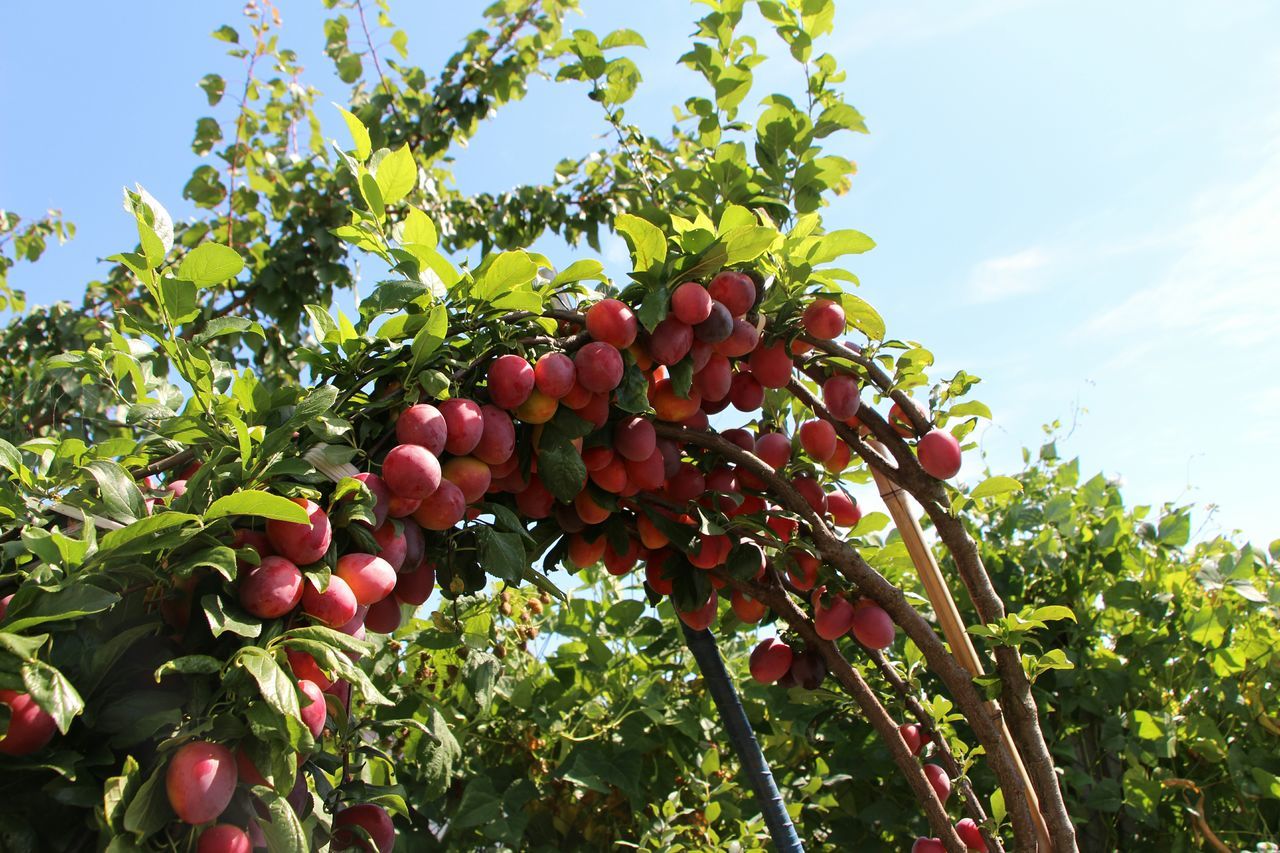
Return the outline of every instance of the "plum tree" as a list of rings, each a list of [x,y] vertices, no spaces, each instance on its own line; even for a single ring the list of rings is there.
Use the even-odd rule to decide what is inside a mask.
[[[623,363],[621,355],[617,348],[606,342],[598,341],[583,346],[574,357],[574,362],[578,380],[584,388],[593,393],[603,394],[612,391],[622,381]]]
[[[754,282],[745,274],[732,271],[724,271],[717,274],[708,285],[709,297],[726,307],[733,317],[744,317],[756,301],[756,291]]]
[[[963,818],[956,824],[955,831],[968,850],[977,851],[981,853],[988,853],[988,846],[982,836],[980,828],[972,818]]]
[[[671,298],[671,311],[678,320],[691,327],[707,321],[711,315],[713,303],[711,295],[701,283],[696,281],[686,281],[674,289]]]
[[[924,774],[940,800],[945,804],[949,797],[952,789],[951,781],[946,771],[937,764],[924,764],[923,769]]]
[[[484,421],[480,405],[469,399],[453,398],[440,403],[438,407],[445,421],[446,427],[446,438],[445,449],[448,453],[456,455],[466,455],[472,452],[481,440],[484,427]]]
[[[872,602],[864,600],[854,606],[852,629],[853,636],[863,645],[870,649],[883,650],[892,645],[895,635],[895,627],[893,621],[884,609]]]
[[[930,353],[890,337],[874,309],[845,289],[853,274],[832,264],[871,246],[865,235],[825,224],[820,207],[847,183],[853,165],[817,142],[862,121],[829,85],[841,75],[813,46],[829,25],[828,5],[787,1],[760,8],[806,71],[805,104],[785,95],[765,100],[759,124],[746,112],[756,45],[739,31],[738,10],[716,10],[700,23],[686,62],[708,80],[715,100],[689,99],[668,144],[625,124],[622,106],[638,78],[624,51],[637,35],[563,34],[564,4],[497,4],[438,81],[399,60],[375,87],[346,41],[347,18],[335,10],[326,25],[327,51],[356,92],[343,117],[354,144],[331,159],[290,146],[295,126],[319,126],[290,51],[278,48],[269,14],[230,41],[281,78],[254,82],[225,153],[228,184],[210,165],[187,187],[201,217],[176,224],[149,194],[127,194],[140,245],[120,256],[75,330],[27,335],[41,343],[39,369],[24,368],[59,404],[23,403],[22,433],[0,447],[0,592],[16,591],[2,627],[5,672],[29,686],[68,737],[57,775],[85,787],[52,797],[69,825],[102,828],[102,844],[191,849],[200,835],[148,801],[162,772],[178,818],[272,819],[264,842],[390,848],[397,822],[417,846],[528,847],[524,834],[566,828],[561,848],[715,846],[732,832],[759,847],[753,816],[669,820],[595,766],[637,767],[638,753],[596,762],[652,719],[647,710],[617,732],[551,753],[529,746],[530,767],[485,781],[522,780],[512,798],[481,789],[472,761],[480,743],[525,744],[497,703],[546,691],[643,639],[650,672],[667,672],[676,619],[743,651],[742,623],[773,625],[777,634],[731,672],[785,688],[833,687],[805,700],[854,705],[887,748],[866,748],[866,776],[919,799],[919,812],[874,829],[888,845],[928,830],[954,853],[961,841],[944,801],[925,780],[897,718],[939,727],[930,755],[1003,795],[1008,829],[1025,848],[1035,832],[1030,805],[988,701],[917,605],[919,591],[881,513],[864,518],[845,488],[887,477],[925,510],[987,633],[1005,716],[1057,831],[1072,831],[1029,693],[1038,657],[1026,669],[962,515],[976,500],[936,481],[951,459],[914,410],[906,412],[915,453],[879,410],[927,391],[933,423],[960,448],[984,408],[967,398],[969,374],[929,386]],[[621,146],[559,167],[554,182],[498,198],[459,195],[448,177],[453,150],[489,112],[557,64],[556,79],[589,84]],[[588,580],[622,578],[643,596],[569,603],[596,623],[563,644],[582,661],[521,683],[535,612],[562,594],[554,573],[567,564]],[[211,814],[175,767],[194,744],[237,749],[246,784]],[[594,246],[611,233],[626,243],[630,265],[617,282],[591,257],[563,267],[528,247],[545,228]],[[580,836],[566,804],[621,825],[647,821],[647,837]],[[349,312],[328,316],[356,264],[385,267]],[[599,694],[647,702],[660,691],[618,682]],[[965,813],[987,826],[984,804],[960,784]],[[909,668],[891,652],[898,627],[911,639]],[[563,792],[515,802],[554,778]],[[438,591],[442,605],[431,614],[416,609]],[[20,742],[16,712],[2,744]],[[907,784],[886,784],[891,761]],[[666,683],[674,698],[693,679]]]

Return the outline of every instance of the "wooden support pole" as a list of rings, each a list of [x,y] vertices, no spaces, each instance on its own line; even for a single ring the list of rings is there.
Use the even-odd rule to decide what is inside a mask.
[[[984,668],[933,553],[924,540],[923,532],[908,502],[909,495],[885,475],[873,468],[872,472],[879,491],[907,549],[936,615],[943,634],[957,660],[974,677],[984,674]],[[1032,782],[1002,715],[999,721],[1001,742],[1012,758],[1022,779],[1042,853],[1054,853],[1054,846]],[[877,442],[869,442],[871,447],[889,459],[888,452]]]

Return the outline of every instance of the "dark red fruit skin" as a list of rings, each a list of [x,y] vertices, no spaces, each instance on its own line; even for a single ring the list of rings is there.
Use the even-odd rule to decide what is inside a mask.
[[[393,850],[396,834],[391,818],[383,808],[373,804],[359,804],[343,809],[336,814],[333,821],[335,850],[351,848],[374,853],[388,853]],[[347,827],[359,826],[368,832],[369,840],[365,841]]]
[[[717,612],[718,597],[714,590],[706,603],[694,611],[686,612],[677,610],[678,617],[694,631],[704,630],[710,626],[714,620]]]
[[[492,466],[500,465],[512,457],[515,446],[515,427],[511,418],[506,412],[494,405],[486,405],[481,408],[482,427],[481,438],[472,451],[475,457]]]
[[[308,512],[308,523],[296,523],[277,520],[268,520],[266,528],[267,535],[277,553],[289,559],[299,566],[308,565],[322,559],[330,544],[332,535],[329,519],[321,507],[308,499],[296,498],[292,500]]]
[[[455,398],[442,402],[439,407],[447,425],[447,437],[444,450],[453,455],[465,455],[472,452],[481,439],[483,432],[483,419],[480,405],[472,400],[461,398]]]
[[[239,827],[229,824],[217,824],[202,831],[195,853],[252,853],[252,844],[247,834]]]
[[[912,844],[911,853],[945,853],[945,847],[939,839],[933,838],[920,837]]]
[[[829,378],[823,383],[822,390],[823,403],[835,419],[845,421],[856,416],[860,403],[860,390],[856,379],[851,376],[840,374]]]
[[[794,655],[790,671],[791,676],[796,686],[808,690],[814,690],[821,686],[828,672],[828,668],[825,659],[816,651],[809,648]]]
[[[769,638],[760,642],[751,653],[749,661],[750,672],[754,680],[762,684],[769,684],[777,681],[789,672],[793,664],[794,656],[790,646],[776,638]]]
[[[750,355],[749,363],[752,373],[760,384],[766,388],[785,388],[790,381],[794,365],[784,342],[776,340],[773,344],[758,346]]]
[[[657,363],[665,365],[674,365],[688,354],[693,342],[692,328],[674,317],[668,317],[659,323],[651,335],[648,346],[650,354]]]
[[[716,351],[726,356],[735,358],[744,356],[752,352],[758,346],[760,338],[758,327],[740,318],[734,320],[732,331],[728,338],[716,345]]]
[[[444,451],[447,437],[447,425],[440,410],[429,404],[417,404],[402,412],[396,421],[396,433],[398,442],[418,444],[425,447],[437,456]]]
[[[273,619],[289,613],[301,600],[303,592],[303,575],[295,564],[283,557],[274,556],[265,558],[259,565],[241,573],[238,592],[240,602],[249,613],[260,618]]]
[[[734,318],[727,308],[723,304],[713,301],[708,318],[694,326],[694,336],[699,340],[709,344],[719,344],[727,340],[734,330]]]

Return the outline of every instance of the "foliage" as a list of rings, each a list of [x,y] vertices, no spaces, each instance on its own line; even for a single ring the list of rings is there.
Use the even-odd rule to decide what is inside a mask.
[[[1075,817],[1082,821],[1082,843],[1090,848],[1191,849],[1203,835],[1196,813],[1233,850],[1276,841],[1280,817],[1277,702],[1280,638],[1276,619],[1280,590],[1276,545],[1269,554],[1222,537],[1193,543],[1189,507],[1125,507],[1118,483],[1100,475],[1082,481],[1078,460],[1063,460],[1050,439],[1017,478],[1023,490],[980,504],[971,516],[988,566],[1002,593],[1029,606],[1071,605],[1079,622],[1059,621],[1040,640],[1063,654],[1072,668],[1044,672],[1035,685]],[[1187,780],[1206,794],[1202,805],[1195,791],[1178,780]]]

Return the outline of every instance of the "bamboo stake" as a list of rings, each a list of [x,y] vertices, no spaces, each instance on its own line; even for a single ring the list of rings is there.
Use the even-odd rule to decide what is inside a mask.
[[[944,636],[961,665],[975,677],[985,674],[983,666],[932,551],[924,541],[923,532],[907,501],[908,494],[885,475],[872,468],[879,492],[887,507],[913,562],[937,617]],[[1042,853],[1053,853],[1054,847],[1031,780],[1002,715],[999,721],[1001,742],[1010,754],[1022,779]],[[871,447],[889,459],[886,449],[877,442],[868,442]]]

